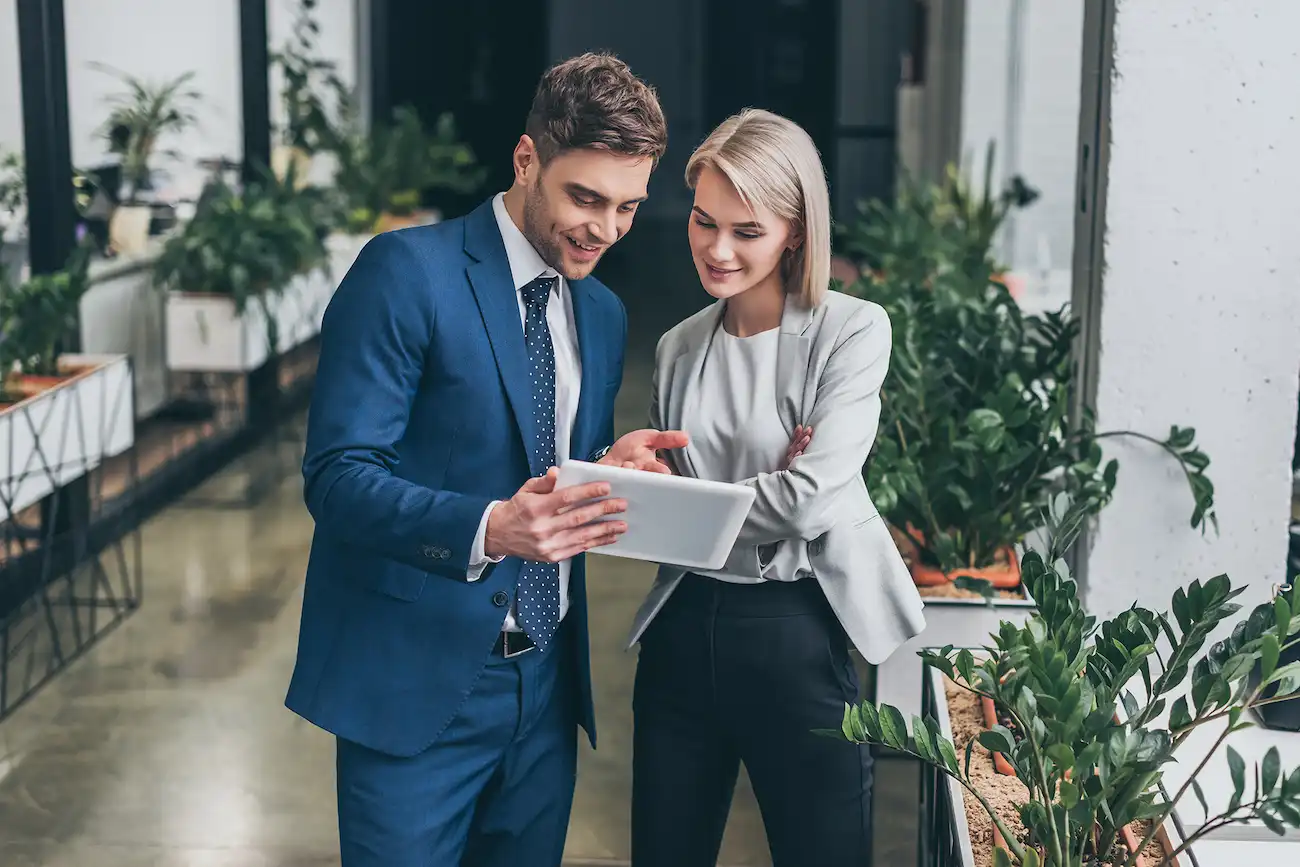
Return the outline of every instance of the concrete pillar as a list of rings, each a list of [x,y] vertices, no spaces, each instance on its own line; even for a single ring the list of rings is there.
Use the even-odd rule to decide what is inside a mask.
[[[1221,534],[1202,536],[1187,526],[1193,503],[1175,464],[1149,445],[1109,441],[1105,450],[1121,461],[1117,495],[1102,517],[1087,562],[1088,600],[1098,615],[1110,615],[1136,601],[1165,609],[1175,587],[1224,572],[1251,588],[1241,601],[1250,606],[1267,597],[1273,584],[1284,579],[1300,369],[1300,172],[1295,163],[1300,150],[1300,56],[1293,37],[1300,24],[1300,4],[1245,0],[1231,4],[1116,3],[1109,105],[1109,159],[1106,170],[1102,285],[1097,340],[1096,406],[1100,430],[1132,429],[1163,438],[1171,424],[1195,426],[1201,447],[1211,456]]]

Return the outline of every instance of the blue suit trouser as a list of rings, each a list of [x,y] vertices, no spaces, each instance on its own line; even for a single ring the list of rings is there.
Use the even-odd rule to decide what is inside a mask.
[[[548,651],[533,650],[515,657],[491,656],[455,717],[433,745],[413,757],[395,757],[337,738],[336,765],[342,867],[509,867],[560,867],[576,780],[577,723],[575,716],[572,640],[563,626]]]

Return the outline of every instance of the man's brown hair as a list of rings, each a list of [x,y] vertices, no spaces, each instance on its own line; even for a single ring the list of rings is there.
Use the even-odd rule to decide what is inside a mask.
[[[525,131],[534,142],[543,165],[559,153],[578,148],[599,148],[630,156],[649,156],[656,165],[668,146],[666,123],[654,89],[632,73],[627,64],[610,54],[589,52],[557,64],[546,72],[539,83],[528,117]]]

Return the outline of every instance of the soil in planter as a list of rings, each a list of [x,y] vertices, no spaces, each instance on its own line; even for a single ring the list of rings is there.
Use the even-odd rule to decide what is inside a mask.
[[[977,744],[972,756],[970,776],[971,782],[988,801],[1010,832],[1023,842],[1028,833],[1018,817],[1017,806],[1029,800],[1028,790],[1017,777],[997,773],[990,752]],[[979,697],[945,678],[945,690],[955,751],[959,757],[964,756],[966,745],[985,729]],[[976,867],[992,867],[992,855],[994,840],[994,827],[984,808],[974,796],[962,788],[963,802]],[[1144,850],[1145,862],[1150,867],[1161,864],[1163,853],[1159,841],[1154,839]],[[1137,840],[1141,840],[1149,830],[1151,824],[1142,822],[1130,826]]]
[[[930,586],[918,586],[918,593],[925,598],[965,599],[978,600],[983,598],[980,594],[960,588],[951,583]],[[994,590],[994,599],[1019,600],[1027,599],[1025,595],[1020,588],[1007,590]]]

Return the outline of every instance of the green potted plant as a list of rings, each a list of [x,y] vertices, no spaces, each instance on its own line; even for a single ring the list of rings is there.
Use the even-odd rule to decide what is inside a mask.
[[[994,227],[1023,197],[1016,182],[993,205],[971,204],[968,195],[933,190],[904,194],[886,224],[859,232],[859,239],[871,236],[874,266],[844,291],[882,304],[891,318],[894,342],[890,373],[883,390],[879,433],[864,472],[875,503],[891,526],[922,590],[931,596],[1014,589],[1020,582],[1016,551],[1038,527],[1039,516],[1055,494],[1065,491],[1092,516],[1110,503],[1118,473],[1118,462],[1104,459],[1101,441],[1123,435],[1151,441],[1179,464],[1192,492],[1191,526],[1203,529],[1216,521],[1208,458],[1196,445],[1192,428],[1173,427],[1163,439],[1132,431],[1097,431],[1090,413],[1076,419],[1071,412],[1075,382],[1078,321],[1066,311],[1026,316],[1012,297],[989,250]],[[949,212],[913,206],[919,199],[950,202]]]
[[[80,245],[74,251],[65,267],[53,273],[33,275],[21,283],[11,280],[7,274],[0,272],[0,404],[9,405],[40,394],[64,383],[69,377],[81,372],[81,368],[68,362],[61,354],[78,327],[80,302],[89,285],[88,268],[91,250],[88,245]]]
[[[450,114],[442,114],[432,135],[425,131],[415,110],[408,107],[399,107],[394,113],[393,123],[374,130],[366,154],[370,160],[372,185],[369,191],[371,199],[365,206],[379,214],[376,232],[429,222],[438,218],[435,213],[421,209],[424,194],[431,189],[444,189],[461,193],[471,193],[480,186],[485,173],[477,164],[472,150],[457,138],[454,119]]]
[[[342,134],[334,116],[346,116],[352,100],[347,87],[338,74],[336,62],[322,58],[316,52],[316,40],[321,30],[315,15],[319,0],[298,0],[291,37],[281,50],[272,53],[271,60],[282,78],[281,102],[284,114],[283,120],[278,126],[279,143],[272,154],[273,169],[282,179],[292,163],[300,186],[307,186],[314,155],[323,152],[336,152],[342,146]]]
[[[952,826],[968,828],[953,857],[965,867],[977,862],[1028,867],[1161,867],[1172,864],[1199,839],[1228,824],[1255,820],[1277,834],[1300,826],[1300,769],[1283,770],[1276,747],[1266,751],[1250,775],[1232,740],[1260,706],[1294,699],[1300,691],[1300,663],[1278,665],[1281,655],[1300,644],[1300,583],[1293,584],[1237,622],[1229,637],[1205,650],[1209,637],[1241,609],[1233,600],[1241,593],[1224,574],[1173,593],[1170,615],[1135,605],[1102,624],[1087,612],[1061,558],[1089,513],[1086,505],[1072,504],[1050,514],[1048,550],[1025,554],[1022,564],[1025,585],[1038,607],[1023,626],[1004,622],[981,653],[944,648],[919,654],[931,670],[935,712],[907,723],[896,707],[867,703],[846,706],[840,730],[820,733],[859,744],[878,744],[917,758],[948,784],[934,791],[951,793]],[[1165,823],[1194,795],[1206,820],[1180,840]],[[1220,750],[1225,754],[1233,793],[1222,810],[1216,808],[1226,793],[1200,781]],[[1014,796],[998,795],[990,753],[1004,758],[1018,781]],[[981,700],[995,707],[994,722],[986,726],[975,709]],[[1174,761],[1189,770],[1177,785],[1165,785]],[[978,833],[973,818],[983,816],[990,833]],[[1201,750],[1201,730],[1218,735]]]
[[[26,259],[25,224],[26,198],[26,183],[24,163],[21,153],[0,150],[0,273],[8,272],[10,279],[16,280]]]
[[[155,284],[167,291],[167,348],[169,368],[177,370],[249,371],[284,348],[283,326],[297,324],[285,321],[282,299],[306,291],[299,283],[309,276],[313,293],[328,284],[325,236],[329,228],[319,220],[320,196],[298,188],[292,167],[283,180],[264,170],[260,179],[239,190],[217,183],[205,193],[193,219],[166,243],[154,267]]]
[[[125,89],[108,97],[109,114],[97,132],[107,141],[109,152],[120,156],[122,189],[116,192],[121,203],[115,210],[110,222],[110,242],[117,251],[131,254],[143,252],[147,241],[152,214],[152,208],[141,200],[140,193],[149,187],[152,169],[151,162],[156,154],[177,156],[172,150],[158,150],[161,138],[182,132],[198,122],[194,111],[201,95],[189,85],[195,73],[189,72],[160,83],[150,82],[98,62],[91,67],[116,77]]]

